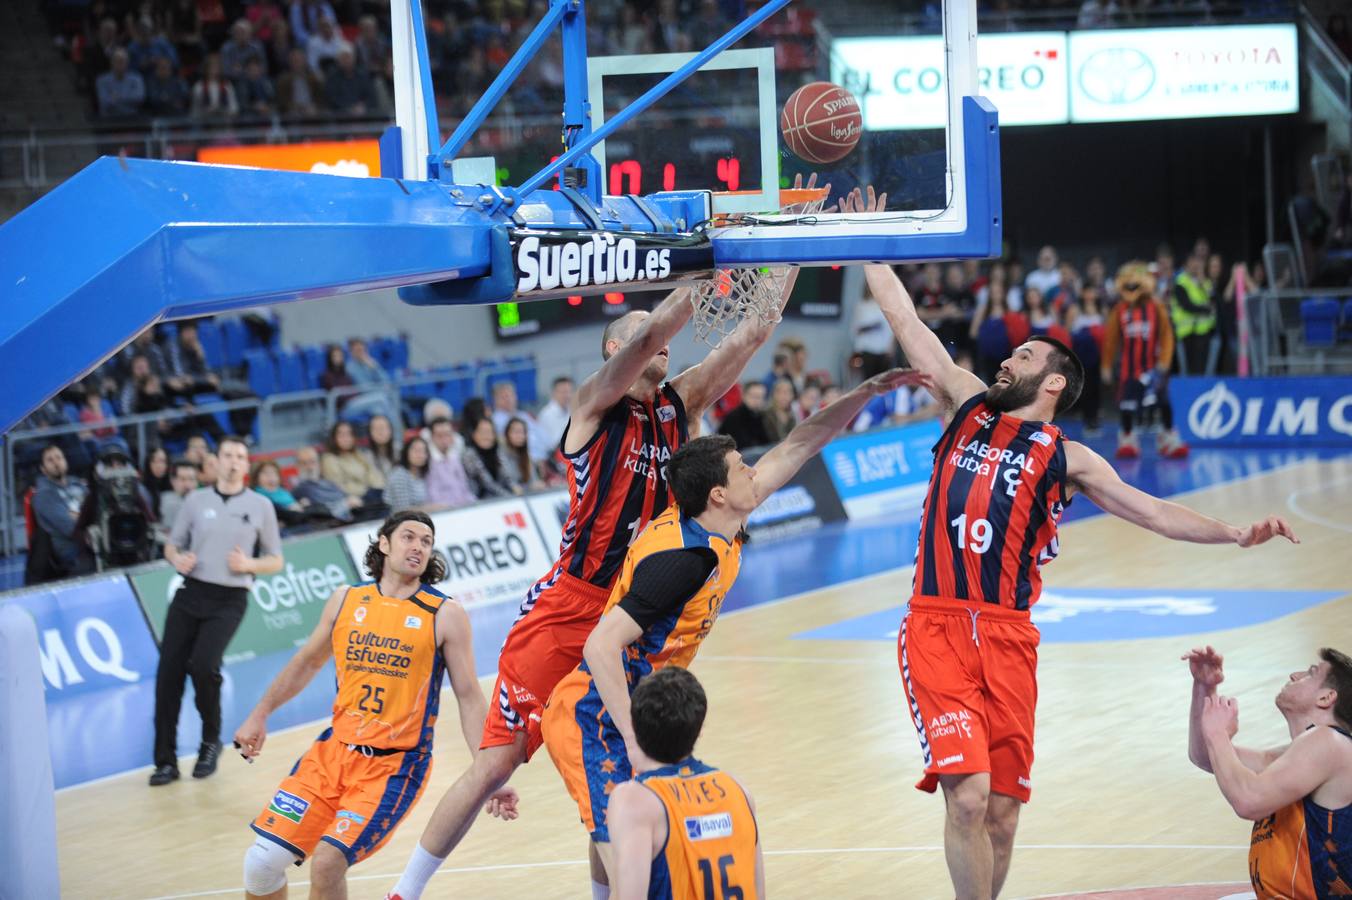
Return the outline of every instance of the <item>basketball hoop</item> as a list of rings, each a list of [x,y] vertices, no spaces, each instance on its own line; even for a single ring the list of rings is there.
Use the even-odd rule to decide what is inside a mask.
[[[693,321],[697,339],[715,348],[745,320],[753,316],[766,325],[772,325],[780,321],[782,293],[789,270],[787,266],[716,269],[711,277],[697,282],[692,289]],[[781,214],[788,216],[812,215],[822,210],[828,195],[828,188],[784,189],[780,191]],[[735,224],[736,214],[718,213],[718,198],[756,192],[720,192],[714,194],[714,217],[713,230]]]

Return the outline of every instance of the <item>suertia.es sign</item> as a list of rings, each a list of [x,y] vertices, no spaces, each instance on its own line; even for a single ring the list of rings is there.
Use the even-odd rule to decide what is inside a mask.
[[[1198,444],[1240,444],[1289,446],[1299,444],[1352,447],[1352,377],[1279,377],[1233,378],[1177,377],[1170,380],[1169,387],[1178,425],[1186,441]]]

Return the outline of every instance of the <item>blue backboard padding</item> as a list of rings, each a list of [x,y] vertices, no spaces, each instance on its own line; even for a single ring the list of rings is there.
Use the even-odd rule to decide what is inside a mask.
[[[11,389],[0,393],[0,431],[6,430],[71,381],[87,372],[157,319],[206,314],[253,305],[484,274],[488,268],[490,244],[486,216],[471,207],[450,202],[444,187],[432,183],[344,177],[177,162],[102,158],[0,227],[0,348],[7,372],[23,375],[5,382]]]
[[[715,259],[723,266],[786,263],[832,263],[963,258],[990,258],[1000,254],[1002,247],[1002,218],[998,116],[993,105],[984,97],[963,97],[964,165],[966,176],[966,229],[959,233],[933,234],[869,234],[867,225],[859,225],[859,234],[722,239],[713,237]]]

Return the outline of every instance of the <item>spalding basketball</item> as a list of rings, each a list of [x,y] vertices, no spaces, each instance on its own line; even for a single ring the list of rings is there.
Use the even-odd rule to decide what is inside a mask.
[[[796,156],[809,163],[830,163],[841,159],[854,149],[862,133],[862,118],[857,100],[849,91],[829,82],[812,82],[798,89],[789,97],[782,110],[780,124],[785,143]]]

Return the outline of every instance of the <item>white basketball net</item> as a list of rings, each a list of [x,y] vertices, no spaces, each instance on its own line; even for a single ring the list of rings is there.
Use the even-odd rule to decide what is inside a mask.
[[[753,317],[766,325],[776,324],[781,320],[782,292],[790,267],[786,266],[716,269],[710,278],[697,282],[690,293],[694,310],[692,318],[697,339],[714,349],[743,322]],[[804,203],[787,206],[781,212],[792,215],[809,215],[820,211],[826,200],[825,193],[820,198]]]

